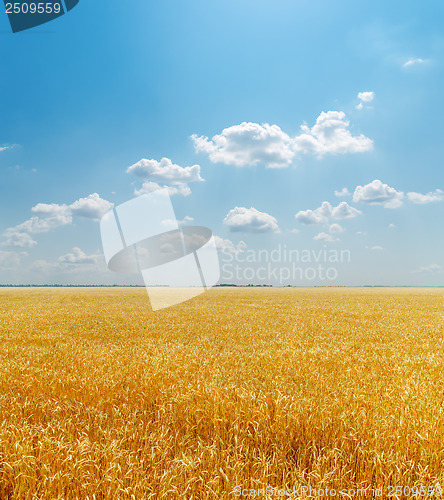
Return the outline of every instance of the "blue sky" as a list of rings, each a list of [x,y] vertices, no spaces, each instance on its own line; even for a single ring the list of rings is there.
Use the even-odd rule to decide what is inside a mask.
[[[326,284],[443,285],[444,279],[443,237],[440,224],[444,211],[442,160],[444,149],[441,111],[444,105],[442,57],[444,42],[442,2],[322,1],[176,1],[90,2],[82,0],[70,13],[33,30],[12,34],[5,14],[0,14],[0,89],[3,100],[0,116],[0,283],[138,283],[141,279],[116,275],[107,270],[103,261],[98,220],[106,210],[156,187],[153,183],[178,191],[171,197],[178,218],[192,217],[196,224],[209,226],[217,236],[223,258],[283,247],[302,250],[349,250],[352,259],[337,267],[338,277],[327,284],[318,278],[281,284]],[[193,165],[199,165],[199,176],[188,174]],[[345,187],[345,196],[334,195]]]

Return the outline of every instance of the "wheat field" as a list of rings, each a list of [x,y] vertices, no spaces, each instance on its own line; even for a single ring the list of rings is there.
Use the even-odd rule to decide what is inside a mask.
[[[267,487],[294,490],[300,487],[345,489],[381,487],[385,499],[391,486],[408,487],[393,498],[415,498],[408,488],[439,488],[444,482],[444,289],[309,288],[218,288],[178,306],[152,313],[145,288],[2,289],[0,296],[0,499],[228,499],[252,497],[254,492]],[[312,493],[294,494],[292,498],[316,496]]]

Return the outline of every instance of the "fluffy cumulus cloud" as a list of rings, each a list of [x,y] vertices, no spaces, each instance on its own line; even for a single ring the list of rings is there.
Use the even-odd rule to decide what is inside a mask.
[[[335,235],[339,234],[345,231],[345,229],[340,225],[336,223],[334,223],[329,226],[329,233],[323,232],[321,232],[315,236],[314,237],[313,239],[317,241],[332,242],[339,241],[339,239]]]
[[[252,207],[251,208],[241,207],[236,207],[229,212],[223,221],[225,225],[229,226],[231,231],[260,233],[273,232],[279,232],[279,229],[277,221],[274,217],[269,214],[259,211]]]
[[[103,260],[103,255],[99,253],[88,255],[78,247],[74,247],[71,252],[58,258],[57,262],[63,265],[91,264],[96,264],[98,261]]]
[[[349,190],[345,187],[341,189],[343,190],[335,190],[334,193],[336,197],[345,197],[350,196],[351,192],[350,194]]]
[[[356,107],[358,109],[363,109],[364,105],[364,104],[368,104],[374,100],[375,94],[373,91],[366,91],[362,92],[359,92],[357,96],[360,102],[359,103]]]
[[[210,138],[196,135],[192,136],[196,152],[206,153],[213,163],[222,163],[240,167],[264,164],[269,168],[276,168],[289,167],[298,153],[313,153],[319,156],[327,154],[340,154],[360,152],[371,150],[373,146],[373,141],[363,135],[353,136],[349,129],[349,123],[345,118],[345,113],[341,111],[328,111],[320,114],[312,128],[305,124],[301,126],[301,133],[293,138],[276,125],[246,122],[226,128],[219,134]]]
[[[322,112],[311,129],[306,125],[301,126],[302,134],[295,138],[297,147],[304,152],[312,152],[320,156],[327,154],[337,154],[356,153],[368,151],[373,148],[373,141],[362,134],[357,136],[353,136],[349,129],[349,123],[345,118],[345,113],[341,111],[329,111],[327,112]]]
[[[72,215],[68,206],[64,204],[63,205],[53,204],[46,204],[40,203],[30,209],[35,216],[19,226],[28,232],[35,233],[46,232],[55,227],[66,225],[72,223]]]
[[[195,165],[187,167],[182,167],[173,163],[169,158],[162,158],[161,161],[144,159],[141,160],[127,169],[127,173],[131,173],[144,180],[142,188],[135,190],[135,195],[138,196],[152,192],[162,187],[167,188],[171,196],[176,194],[187,196],[192,193],[187,183],[204,181],[200,174],[201,168],[199,165]],[[162,186],[158,183],[165,184]]]
[[[290,165],[295,155],[294,140],[277,125],[261,124],[248,122],[244,122],[239,125],[232,126],[223,130],[221,134],[214,136],[210,141],[209,137],[192,135],[196,152],[205,152],[213,163],[224,163],[240,167],[262,163],[271,168],[285,167]]]
[[[182,167],[173,163],[169,158],[162,158],[160,162],[152,159],[151,160],[143,159],[128,168],[126,172],[134,174],[140,178],[146,180],[151,180],[164,183],[180,184],[199,181],[203,181],[200,174],[200,165],[195,165],[187,167]]]
[[[44,221],[51,222],[56,226],[61,225],[72,224],[72,216],[79,216],[95,220],[99,220],[106,213],[114,207],[113,203],[101,198],[96,192],[84,198],[81,198],[70,205],[46,204],[40,203],[31,209],[33,213]]]
[[[321,232],[315,236],[314,237],[313,239],[317,241],[330,242],[338,241],[338,239],[331,234],[325,233],[326,232]]]
[[[365,203],[384,206],[386,208],[399,208],[403,203],[404,193],[396,190],[395,188],[391,187],[377,179],[364,186],[357,186],[353,195],[353,202],[358,203]]]
[[[6,239],[0,245],[3,246],[30,248],[38,243],[30,236],[35,234],[46,233],[56,228],[72,224],[73,216],[79,216],[89,218],[94,220],[98,220],[108,211],[113,208],[113,204],[101,198],[96,192],[85,198],[81,198],[70,205],[62,204],[50,204],[40,203],[31,208],[33,215],[31,218],[16,226],[8,228],[2,235]]]
[[[243,241],[240,241],[236,246],[231,240],[222,238],[214,234],[215,243],[217,248],[225,253],[236,254],[241,253],[247,248],[247,244]]]
[[[304,224],[323,224],[328,223],[330,219],[344,219],[356,217],[362,212],[347,204],[347,202],[342,202],[334,208],[328,201],[324,201],[320,207],[314,210],[299,211],[295,216],[297,221]]]
[[[439,202],[444,200],[444,192],[440,189],[436,189],[435,191],[424,194],[419,193],[415,192],[407,192],[407,198],[411,201],[416,204],[426,204],[435,202]]]
[[[368,103],[374,100],[375,94],[373,91],[367,91],[363,92],[359,92],[357,98],[363,102]]]
[[[69,206],[70,211],[73,216],[79,216],[89,218],[95,220],[99,220],[109,211],[113,208],[114,204],[108,201],[103,199],[96,193],[94,193],[85,198],[81,198]]]

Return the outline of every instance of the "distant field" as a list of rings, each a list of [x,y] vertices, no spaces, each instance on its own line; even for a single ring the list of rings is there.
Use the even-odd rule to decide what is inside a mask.
[[[444,488],[444,289],[375,289],[217,288],[193,300],[169,309],[151,313],[145,289],[0,289],[0,499],[236,499],[236,485],[253,491],[268,486],[289,489],[301,487],[346,489],[380,486],[386,499],[392,486]],[[408,489],[397,498],[414,498]]]

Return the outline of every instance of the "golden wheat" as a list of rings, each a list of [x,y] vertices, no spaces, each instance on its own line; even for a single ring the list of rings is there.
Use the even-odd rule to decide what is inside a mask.
[[[219,288],[181,305],[155,313],[151,313],[145,289],[0,289],[0,499],[236,499],[235,486],[256,490],[267,486],[296,489],[302,485],[321,488],[383,487],[385,492],[390,485],[434,487],[444,482],[444,290],[438,289],[323,289]]]

